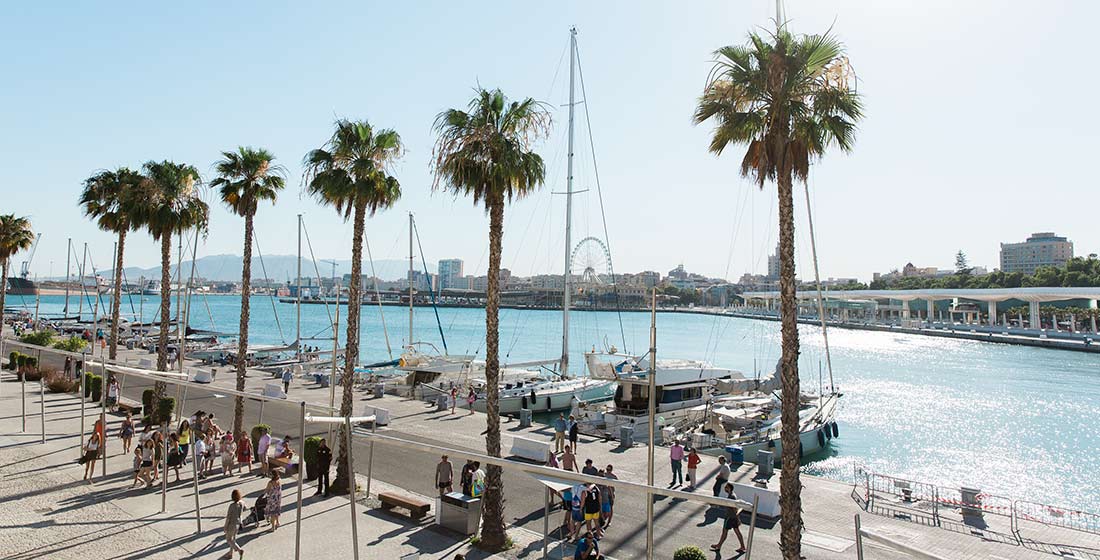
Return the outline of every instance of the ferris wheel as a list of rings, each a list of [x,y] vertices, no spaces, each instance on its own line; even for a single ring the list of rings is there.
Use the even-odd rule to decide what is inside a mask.
[[[577,243],[572,252],[571,259],[571,267],[574,274],[580,272],[582,284],[604,284],[610,274],[611,264],[611,258],[610,253],[605,243],[598,238],[589,236]]]

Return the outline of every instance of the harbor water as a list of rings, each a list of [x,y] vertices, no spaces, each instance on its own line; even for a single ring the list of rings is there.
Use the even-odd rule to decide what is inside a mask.
[[[838,416],[840,435],[826,452],[805,464],[808,473],[850,481],[854,466],[863,465],[873,471],[950,486],[972,486],[991,493],[1100,512],[1100,355],[893,333],[835,329],[829,331],[834,382],[844,394]],[[773,369],[780,353],[779,323],[681,313],[658,313],[658,358],[697,358],[750,375]],[[642,355],[649,348],[649,313],[577,312],[571,315],[571,358],[573,373],[582,373],[583,351],[613,347]],[[557,357],[561,350],[561,312],[501,309],[500,355],[503,363]],[[408,337],[407,308],[363,306],[360,362],[365,363],[396,357]],[[479,309],[441,308],[437,312],[449,353],[484,356],[484,311]],[[251,302],[251,342],[278,343],[295,340],[296,306],[256,295]],[[235,334],[239,323],[240,296],[192,296],[191,327]],[[820,328],[802,325],[800,371],[804,390],[815,391],[829,383]],[[301,308],[301,334],[305,344],[331,349],[331,318],[336,308],[313,304]],[[430,307],[416,309],[413,338],[444,348],[434,312]],[[130,319],[142,313],[146,321],[154,319],[160,301],[155,295],[123,299],[122,313]],[[62,311],[64,296],[41,296],[40,313],[54,316]],[[23,308],[33,313],[35,301],[30,297],[8,296],[8,308]],[[84,311],[87,318],[95,300],[85,299]],[[70,315],[78,306],[75,294],[70,301]],[[104,296],[99,311],[110,304]]]

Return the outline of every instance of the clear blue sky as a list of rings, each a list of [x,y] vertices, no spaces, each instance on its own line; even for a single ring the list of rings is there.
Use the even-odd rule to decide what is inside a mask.
[[[319,258],[348,258],[351,230],[332,211],[300,196],[300,158],[329,137],[334,117],[364,118],[400,132],[409,151],[396,169],[405,193],[398,206],[368,222],[375,259],[402,257],[407,211],[415,211],[428,259],[464,257],[468,273],[485,269],[486,217],[468,201],[430,190],[431,121],[441,109],[465,105],[475,83],[546,101],[555,107],[555,133],[540,146],[551,172],[544,191],[507,210],[504,265],[519,274],[561,272],[562,244],[563,182],[568,27],[576,24],[616,269],[666,271],[682,261],[689,270],[735,278],[747,270],[763,271],[777,234],[773,189],[754,193],[737,175],[740,149],[717,159],[706,152],[708,130],[689,121],[716,47],[742,42],[750,28],[772,25],[773,1],[673,3],[609,2],[355,2],[105,3],[8,2],[0,10],[0,212],[28,215],[44,237],[32,270],[64,274],[66,237],[91,244],[97,267],[108,268],[112,239],[83,218],[75,202],[82,180],[96,170],[166,158],[195,164],[207,177],[220,151],[243,145],[266,146],[289,168],[289,187],[276,206],[261,209],[256,226],[265,253],[294,253],[296,213],[303,213]],[[868,110],[852,155],[831,154],[815,168],[811,183],[823,276],[868,276],[906,264],[949,267],[960,248],[978,265],[996,265],[998,242],[1023,240],[1032,231],[1053,230],[1072,238],[1080,255],[1100,250],[1095,222],[1079,209],[1096,207],[1095,180],[1085,164],[1095,157],[1100,121],[1090,99],[1100,85],[1090,41],[1100,8],[1091,2],[810,1],[787,1],[786,12],[794,32],[833,30],[847,45]],[[242,222],[215,202],[211,232],[198,254],[241,253]],[[594,190],[578,196],[574,237],[603,236]],[[583,113],[578,131],[578,189],[595,187]],[[146,234],[136,234],[128,248],[127,264],[153,267],[158,253]],[[803,206],[799,201],[799,275],[811,275]]]

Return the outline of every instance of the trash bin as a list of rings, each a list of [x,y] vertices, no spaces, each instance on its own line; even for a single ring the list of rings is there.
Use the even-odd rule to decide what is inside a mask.
[[[765,450],[757,451],[757,463],[758,467],[757,472],[757,478],[771,477],[774,472],[774,452]]]
[[[531,426],[532,422],[532,410],[525,408],[519,410],[519,424],[521,428],[526,428]]]
[[[465,535],[472,535],[477,533],[479,528],[481,512],[481,499],[464,495],[460,492],[452,492],[439,497],[437,509],[439,525]]]
[[[383,398],[385,390],[384,384],[378,383],[373,386],[373,394],[375,398]]]
[[[741,446],[734,445],[725,446],[724,450],[728,453],[729,457],[730,463],[736,465],[744,463],[744,454]]]
[[[620,434],[619,439],[621,448],[628,448],[632,447],[634,438],[634,425],[624,425],[620,427]]]
[[[441,393],[436,396],[436,408],[437,412],[447,411],[448,407],[448,396]]]
[[[127,350],[134,350],[135,345],[133,341],[131,340],[130,340],[126,342],[126,346]]]
[[[982,516],[983,512],[982,509],[981,490],[974,488],[960,487],[960,495],[962,504],[961,511],[962,515],[967,516]]]

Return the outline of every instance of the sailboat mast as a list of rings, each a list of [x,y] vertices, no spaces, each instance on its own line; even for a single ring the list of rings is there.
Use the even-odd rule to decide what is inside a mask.
[[[573,192],[575,91],[576,35],[575,27],[570,29],[570,82],[568,118],[567,184],[566,189],[566,213],[564,259],[563,298],[562,309],[563,313],[561,371],[562,377],[567,377],[569,369],[569,321],[572,291],[571,252],[572,248],[571,237],[572,198]]]
[[[414,264],[413,233],[413,215],[410,211],[409,216],[409,262],[408,283],[409,305],[409,323],[408,344],[410,348],[413,343],[413,323],[414,317],[413,300],[414,282],[413,284]]]
[[[301,249],[302,227],[302,213],[297,215],[298,226],[297,249],[297,268],[296,291],[296,326],[295,353],[298,354],[301,341],[301,265]]]
[[[79,270],[80,281],[79,282],[81,289],[80,291],[78,311],[78,320],[82,316],[82,312],[84,299],[84,277],[83,279],[87,258],[87,244],[85,241],[83,248],[82,263]]]
[[[68,312],[70,281],[70,265],[72,249],[71,242],[71,237],[67,239],[67,248],[66,269],[65,292],[65,302],[63,310],[63,316],[67,316]]]

